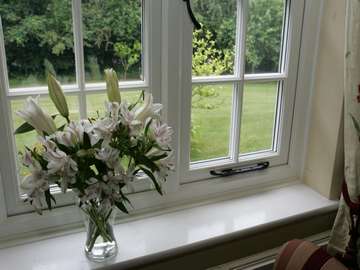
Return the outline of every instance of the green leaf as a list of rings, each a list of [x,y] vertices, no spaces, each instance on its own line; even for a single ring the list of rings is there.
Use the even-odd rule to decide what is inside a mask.
[[[129,214],[129,213],[124,204],[122,203],[124,202],[115,201],[115,204],[118,209],[123,212],[127,214]]]
[[[57,142],[57,147],[62,151],[66,153],[68,153],[70,149],[70,147],[68,147],[62,144],[58,143]]]
[[[144,99],[144,90],[143,90],[140,95],[137,101],[129,106],[128,109],[129,110],[131,111],[138,103]]]
[[[353,115],[350,115],[352,119],[354,126],[357,131],[359,136],[360,136],[360,125],[359,124]]]
[[[145,156],[141,155],[140,155],[136,157],[136,163],[139,164],[144,165],[149,168],[152,172],[160,170],[159,169],[159,167],[151,160]]]
[[[120,191],[120,194],[123,200],[127,203],[132,207],[133,207],[130,201],[123,193],[123,192]]]
[[[24,123],[17,128],[14,133],[15,135],[17,134],[21,134],[29,132],[34,130],[34,126],[33,128],[29,123],[26,122]]]
[[[169,154],[165,153],[160,155],[154,156],[153,155],[150,159],[150,160],[155,161],[157,161],[167,157],[168,155]]]
[[[147,122],[149,123],[147,123],[145,128],[144,135],[147,136],[149,129],[149,128],[151,124],[153,119],[149,119],[151,120]]]
[[[66,125],[66,124],[63,125],[58,128],[58,131],[63,131]]]
[[[83,145],[85,149],[90,149],[91,147],[91,143],[89,135],[85,132],[83,134]]]
[[[141,168],[146,175],[151,179],[157,191],[160,195],[164,195],[163,194],[160,184],[157,181],[155,177],[152,172],[143,167],[141,167]]]
[[[47,189],[44,193],[45,195],[45,199],[49,210],[52,210],[52,206],[51,201],[53,201],[56,205],[56,201],[55,199],[50,192],[49,188],[48,191]]]

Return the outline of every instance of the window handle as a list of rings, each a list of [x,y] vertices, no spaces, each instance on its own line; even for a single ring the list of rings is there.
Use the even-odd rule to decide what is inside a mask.
[[[184,0],[182,1],[186,2],[188,12],[191,20],[195,28],[195,29],[199,30],[201,29],[201,25],[200,24],[196,18],[193,12],[191,7],[190,0]]]
[[[261,162],[259,163],[253,164],[251,165],[234,168],[225,169],[219,170],[214,170],[210,171],[210,173],[212,176],[216,176],[225,177],[234,175],[239,174],[250,172],[259,171],[267,169],[269,166],[269,162]]]

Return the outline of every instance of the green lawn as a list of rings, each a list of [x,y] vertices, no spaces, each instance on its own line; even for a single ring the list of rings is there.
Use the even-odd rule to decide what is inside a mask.
[[[206,86],[214,88],[216,95],[209,97],[202,101],[202,106],[194,105],[192,112],[192,121],[194,133],[192,137],[191,154],[191,160],[195,161],[227,156],[229,151],[228,150],[230,132],[232,101],[232,85],[222,85],[220,86]],[[244,100],[243,107],[240,150],[242,154],[271,148],[273,131],[274,116],[277,93],[277,85],[273,83],[265,83],[261,84],[247,84],[244,90]],[[87,108],[90,116],[97,116],[97,110],[101,116],[104,111],[104,102],[106,99],[106,94],[95,94],[87,96]],[[16,136],[17,151],[24,151],[24,145],[33,145],[36,141],[36,136],[35,132],[25,134]],[[79,119],[78,101],[76,96],[68,96],[67,98],[72,119]],[[43,97],[40,100],[41,106],[47,111],[52,114],[57,113],[49,98]],[[131,102],[135,101],[140,93],[139,92],[122,93],[122,98]],[[14,100],[11,104],[13,112],[22,108],[24,100]],[[14,126],[16,129],[23,121],[13,113]],[[60,116],[56,118],[59,127],[63,121]]]
[[[229,156],[229,144],[231,119],[232,99],[232,85],[225,85],[223,86],[207,86],[215,89],[218,95],[208,98],[209,103],[216,104],[214,109],[196,108],[192,110],[192,123],[196,134],[192,136],[191,155],[190,153],[191,161],[196,161]],[[274,114],[276,105],[277,89],[277,84],[273,83],[264,83],[258,84],[249,83],[245,85],[243,101],[242,124],[241,129],[240,152],[246,153],[269,149],[272,147],[272,142],[274,119]]]

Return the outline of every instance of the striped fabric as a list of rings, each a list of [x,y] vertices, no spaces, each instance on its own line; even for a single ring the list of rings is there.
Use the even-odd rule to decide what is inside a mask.
[[[309,242],[301,240],[292,240],[284,245],[281,250],[277,258],[275,263],[274,270],[346,270],[348,269],[339,262],[339,261],[332,257],[323,249]]]

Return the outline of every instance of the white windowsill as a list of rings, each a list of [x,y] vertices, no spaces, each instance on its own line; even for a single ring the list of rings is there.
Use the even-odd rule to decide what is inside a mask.
[[[112,266],[117,269],[122,269],[136,266],[140,264],[152,262],[185,252],[241,237],[252,232],[260,231],[285,222],[308,216],[333,210],[337,208],[338,202],[328,200],[302,184],[297,184],[245,197],[192,208],[116,225],[115,230],[115,235],[118,241],[119,251],[116,258],[104,264],[89,263],[83,252],[85,237],[85,232],[75,233],[7,248],[0,249],[0,260],[2,269],[26,269],[39,270],[86,269],[101,268],[105,266]]]

